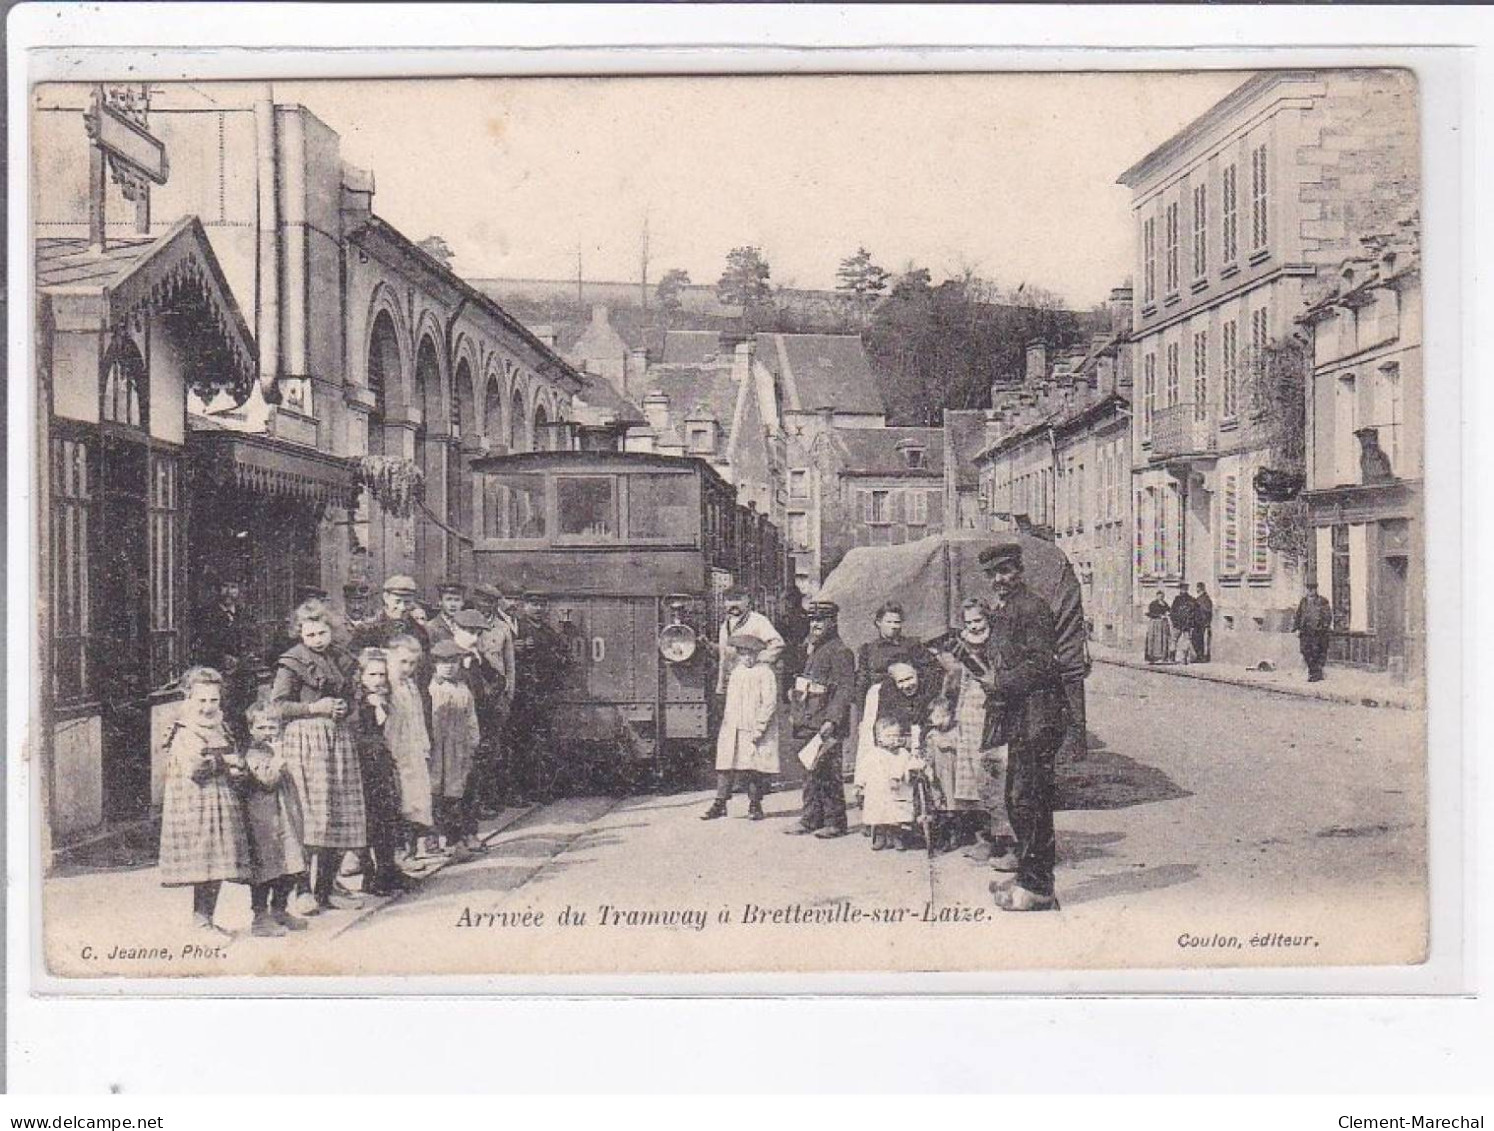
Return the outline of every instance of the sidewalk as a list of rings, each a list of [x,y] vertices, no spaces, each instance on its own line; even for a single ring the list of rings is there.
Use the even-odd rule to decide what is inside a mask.
[[[54,967],[73,974],[129,975],[129,967],[105,961],[112,947],[165,947],[180,954],[183,943],[197,941],[189,929],[190,891],[160,886],[153,848],[141,831],[127,842],[123,838],[63,863],[43,880],[43,898],[49,931],[48,948]],[[215,920],[233,936],[221,940],[225,954],[206,956],[202,962],[177,962],[183,973],[216,973],[228,949],[246,948],[245,958],[252,964],[258,955],[268,961],[277,947],[294,947],[304,952],[332,942],[344,932],[402,897],[365,897],[362,908],[326,912],[310,919],[308,931],[282,939],[256,939],[249,936],[250,916],[248,888],[242,884],[225,884]],[[496,817],[480,822],[479,835],[484,842],[492,841],[539,809],[540,804],[504,808]],[[416,893],[455,861],[442,857],[412,877]],[[87,947],[98,962],[82,962]],[[350,877],[350,885],[356,892],[361,881]]]
[[[1419,710],[1424,706],[1424,690],[1419,681],[1396,685],[1386,673],[1329,666],[1323,681],[1309,684],[1301,671],[1258,671],[1235,665],[1214,662],[1187,664],[1166,663],[1153,664],[1136,655],[1092,642],[1089,647],[1094,662],[1187,678],[1252,688],[1284,695],[1364,706]]]

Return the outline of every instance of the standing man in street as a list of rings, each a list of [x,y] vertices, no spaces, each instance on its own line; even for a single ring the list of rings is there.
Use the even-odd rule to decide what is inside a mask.
[[[766,616],[753,610],[751,597],[745,590],[733,589],[725,595],[725,617],[719,631],[716,652],[718,663],[716,694],[722,696],[726,694],[729,678],[737,658],[736,651],[729,641],[733,635],[749,635],[763,641],[764,647],[756,660],[759,665],[772,666],[784,652],[786,641]]]
[[[527,592],[522,596],[515,644],[516,670],[515,687],[509,726],[510,784],[517,805],[523,799],[536,800],[545,789],[540,781],[540,770],[554,759],[553,720],[548,700],[558,689],[571,657],[565,639],[548,621],[545,614],[546,597],[538,592]]]
[[[1299,647],[1308,671],[1308,682],[1316,682],[1324,680],[1324,668],[1332,622],[1332,604],[1319,594],[1316,580],[1307,580],[1306,592],[1299,604],[1294,617],[1293,629],[1299,636]]]
[[[226,575],[220,580],[217,602],[200,614],[197,638],[197,663],[216,669],[223,675],[221,715],[232,735],[243,741],[248,737],[245,713],[257,696],[258,682],[253,652],[255,636],[250,613],[241,605],[242,583],[236,575]]]
[[[1184,581],[1171,606],[1170,614],[1175,645],[1175,658],[1177,662],[1185,664],[1193,662],[1197,658],[1193,636],[1197,615],[1197,606],[1190,594]]]
[[[421,682],[428,683],[430,638],[424,627],[409,615],[414,606],[418,590],[413,578],[406,575],[393,575],[384,582],[381,595],[382,607],[374,616],[357,624],[352,631],[352,648],[355,653],[365,647],[386,648],[394,636],[412,635],[421,645],[423,654]]]
[[[1193,628],[1193,640],[1196,659],[1200,662],[1209,662],[1211,655],[1212,622],[1214,609],[1213,602],[1202,581],[1196,584],[1195,610]]]
[[[832,602],[817,601],[810,604],[806,663],[790,694],[793,736],[800,747],[818,735],[822,743],[820,754],[806,776],[803,791],[803,807],[799,822],[785,833],[792,835],[814,834],[824,840],[847,834],[847,818],[842,769],[842,751],[850,732],[856,674],[853,654],[838,636],[838,606]]]
[[[1006,743],[1008,754],[1005,801],[1016,844],[1016,879],[1009,885],[992,885],[998,907],[1009,912],[1058,910],[1054,886],[1056,847],[1053,812],[1056,789],[1056,755],[1068,723],[1063,690],[1056,660],[1056,624],[1050,607],[1026,587],[1021,544],[1005,542],[982,551],[978,559],[992,587],[991,644],[999,665],[981,678],[987,692],[987,733],[982,747],[992,749]]]

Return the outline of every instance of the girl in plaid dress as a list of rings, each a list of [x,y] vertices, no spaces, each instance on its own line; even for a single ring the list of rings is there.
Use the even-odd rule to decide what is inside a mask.
[[[283,750],[300,797],[305,825],[303,838],[311,866],[311,883],[316,913],[332,908],[357,908],[362,902],[355,897],[333,895],[341,856],[348,850],[367,846],[362,777],[347,720],[355,689],[356,663],[348,652],[332,643],[332,612],[322,600],[313,598],[298,605],[291,619],[301,642],[279,657],[270,698],[284,724]]]
[[[181,676],[180,685],[185,695],[176,720],[165,742],[166,763],[159,859],[163,886],[193,886],[194,924],[198,929],[227,934],[212,921],[223,880],[245,882],[250,879],[251,859],[239,789],[247,771],[243,759],[235,753],[222,724],[222,675],[214,669],[194,666]]]

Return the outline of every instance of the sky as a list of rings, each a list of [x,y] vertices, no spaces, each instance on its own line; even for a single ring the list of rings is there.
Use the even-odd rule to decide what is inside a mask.
[[[831,289],[839,261],[863,245],[889,271],[925,265],[937,280],[970,267],[1007,290],[1023,283],[1056,292],[1077,309],[1094,305],[1133,272],[1129,192],[1114,182],[1120,173],[1243,81],[1239,72],[960,75],[488,79],[276,83],[276,101],[302,103],[341,134],[343,159],[375,173],[375,211],[414,240],[440,233],[456,253],[455,268],[464,276],[575,278],[578,249],[586,279],[637,280],[647,220],[650,280],[672,267],[686,268],[695,283],[715,284],[731,247],[761,246],[776,285]]]

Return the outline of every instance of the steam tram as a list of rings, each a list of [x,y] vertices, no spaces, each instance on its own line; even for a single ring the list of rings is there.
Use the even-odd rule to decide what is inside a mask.
[[[482,534],[473,547],[475,581],[497,585],[506,593],[533,591],[547,596],[549,620],[569,643],[571,661],[552,697],[557,752],[573,764],[564,779],[637,781],[641,776],[679,784],[711,764],[706,754],[716,729],[714,635],[724,615],[722,598],[735,587],[751,592],[757,607],[775,619],[786,588],[787,558],[780,532],[763,513],[737,503],[735,489],[701,459],[641,453],[568,451],[486,457],[473,462],[482,490]]]

